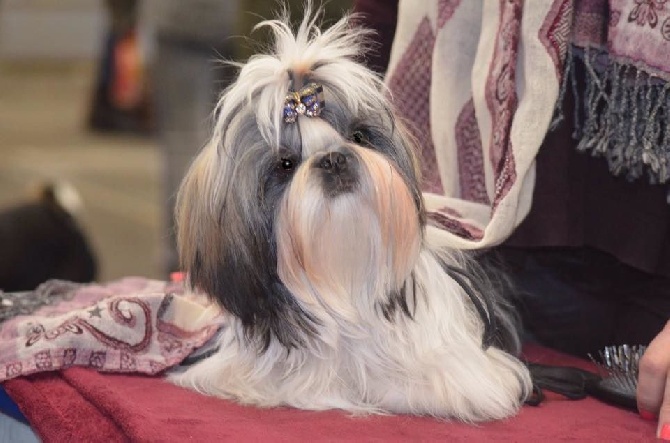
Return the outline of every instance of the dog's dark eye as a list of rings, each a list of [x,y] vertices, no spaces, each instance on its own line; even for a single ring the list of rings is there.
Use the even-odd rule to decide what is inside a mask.
[[[351,139],[357,144],[366,144],[367,142],[367,138],[363,132],[359,130],[352,132]]]
[[[283,158],[281,159],[280,160],[280,166],[283,170],[288,171],[289,171],[293,170],[294,166],[294,161],[288,158]]]

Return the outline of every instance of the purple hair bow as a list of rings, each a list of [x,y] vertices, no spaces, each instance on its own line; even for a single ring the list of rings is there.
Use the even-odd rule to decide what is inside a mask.
[[[305,115],[309,117],[318,117],[325,105],[325,101],[323,95],[323,87],[316,83],[310,83],[298,91],[290,91],[286,96],[283,111],[283,118],[286,123],[294,123],[297,119],[298,115]]]

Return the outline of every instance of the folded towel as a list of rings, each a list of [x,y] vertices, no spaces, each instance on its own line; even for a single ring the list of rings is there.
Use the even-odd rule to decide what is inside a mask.
[[[539,407],[524,407],[517,417],[476,426],[413,416],[380,416],[352,417],[339,411],[314,412],[287,408],[260,409],[202,395],[170,384],[161,378],[132,374],[99,373],[89,368],[76,367],[59,372],[38,374],[5,382],[6,390],[17,403],[43,441],[158,441],[162,442],[205,441],[330,441],[504,441],[527,442],[568,440],[579,441],[652,441],[655,434],[655,423],[643,420],[637,414],[610,406],[591,398],[576,402],[553,396]],[[552,365],[567,365],[594,369],[590,363],[537,347],[526,347],[526,355],[529,360]]]

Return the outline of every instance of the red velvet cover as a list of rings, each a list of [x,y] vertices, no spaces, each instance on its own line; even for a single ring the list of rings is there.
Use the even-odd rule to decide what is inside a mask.
[[[135,375],[105,374],[82,368],[73,368],[60,372],[44,373],[5,382],[5,387],[44,442],[61,441],[94,442],[137,441],[286,441],[415,441],[492,441],[541,442],[563,440],[590,441],[654,441],[656,424],[642,419],[637,414],[606,405],[590,398],[578,401],[570,401],[552,397],[539,407],[524,407],[518,416],[505,421],[474,425],[445,422],[425,417],[395,416],[352,417],[339,411],[317,412],[301,411],[288,408],[264,409],[240,406],[234,403],[200,395],[171,385],[159,378]],[[550,364],[562,364],[589,368],[589,363],[540,348],[530,347],[526,353],[530,360]]]

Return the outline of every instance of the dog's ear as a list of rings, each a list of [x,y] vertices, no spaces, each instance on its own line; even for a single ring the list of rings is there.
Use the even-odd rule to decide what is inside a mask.
[[[277,276],[277,263],[272,217],[260,201],[252,201],[256,195],[251,189],[257,179],[252,168],[237,167],[221,160],[215,145],[205,148],[192,165],[183,182],[177,200],[176,210],[178,246],[182,268],[188,273],[191,285],[207,294],[240,320],[248,339],[255,341],[261,351],[267,349],[273,336],[287,348],[303,345],[306,338],[315,333],[315,319],[303,310]]]

